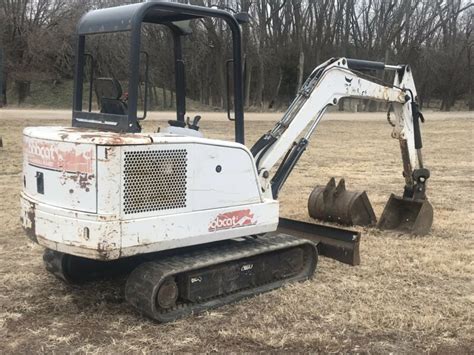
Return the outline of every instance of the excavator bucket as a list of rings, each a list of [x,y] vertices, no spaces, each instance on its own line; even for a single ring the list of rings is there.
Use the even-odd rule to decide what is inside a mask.
[[[370,226],[376,224],[376,218],[366,192],[346,191],[344,178],[340,180],[337,187],[333,176],[326,186],[316,186],[309,197],[308,204],[309,215],[313,218],[325,221],[338,223],[348,225],[353,225]]]
[[[402,232],[406,232],[417,235],[425,235],[429,233],[433,222],[433,208],[427,199],[420,200],[399,197],[392,194],[389,199],[381,216],[377,226],[379,229],[386,230],[397,230]]]

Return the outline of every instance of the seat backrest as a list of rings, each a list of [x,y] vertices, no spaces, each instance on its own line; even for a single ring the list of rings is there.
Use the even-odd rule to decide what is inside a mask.
[[[115,99],[120,99],[123,93],[122,88],[118,80],[114,78],[106,77],[102,77],[104,78],[99,78],[95,79],[94,85],[97,98],[99,105],[102,98]]]
[[[122,88],[118,80],[114,78],[110,78],[99,78],[95,79],[95,91],[98,103],[100,107],[100,112],[104,113],[122,115],[126,115],[128,112],[128,108],[125,102],[121,100],[122,94]]]

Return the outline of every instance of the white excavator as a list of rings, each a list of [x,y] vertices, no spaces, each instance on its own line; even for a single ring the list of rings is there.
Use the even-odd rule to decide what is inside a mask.
[[[125,299],[140,312],[160,322],[167,322],[276,288],[288,282],[310,279],[314,274],[319,254],[353,265],[359,264],[360,233],[353,230],[280,218],[278,194],[307,145],[327,109],[345,98],[369,99],[392,104],[394,113],[392,137],[400,142],[405,182],[403,197],[392,196],[380,221],[384,229],[404,228],[416,222],[419,233],[426,233],[432,224],[432,209],[424,193],[429,172],[423,165],[417,96],[410,67],[344,58],[333,58],[315,68],[280,121],[249,149],[244,144],[243,80],[240,26],[248,21],[248,15],[219,9],[165,2],[145,2],[91,11],[83,17],[78,25],[72,127],[29,127],[24,130],[23,190],[21,194],[22,223],[28,237],[45,248],[44,259],[47,270],[66,282],[80,282],[94,275],[125,269],[130,270],[125,289]],[[205,138],[199,128],[200,117],[185,120],[185,74],[181,42],[190,32],[189,23],[206,17],[217,18],[226,22],[232,34],[232,58],[227,63],[233,67],[233,104],[235,131],[235,142]],[[148,77],[144,79],[145,91],[143,114],[138,117],[140,81],[140,64],[145,60],[148,74],[148,54],[141,43],[142,23],[165,25],[173,35],[176,88],[176,119],[169,121],[170,126],[157,133],[141,133],[140,121],[147,116]],[[86,38],[93,35],[126,31],[130,33],[130,58],[127,99],[124,98],[120,82],[112,77],[90,77],[89,108],[83,109],[84,84],[87,62],[94,69],[94,57],[86,51]],[[395,71],[393,84],[382,83],[366,73],[376,70]],[[99,110],[92,110],[92,90],[96,93]]]

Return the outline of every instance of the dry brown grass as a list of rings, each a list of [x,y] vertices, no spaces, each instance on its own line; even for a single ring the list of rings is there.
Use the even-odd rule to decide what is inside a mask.
[[[57,121],[0,119],[0,132],[5,146],[0,151],[0,337],[0,352],[77,352],[100,353],[164,351],[218,351],[222,352],[261,351],[280,351],[410,353],[426,352],[449,353],[472,353],[474,349],[474,284],[473,205],[474,199],[473,116],[467,114],[464,118],[430,121],[424,126],[426,164],[432,169],[428,194],[435,209],[435,220],[432,233],[425,237],[413,237],[364,228],[361,250],[362,264],[355,268],[322,258],[315,278],[311,281],[290,286],[207,313],[164,325],[157,324],[140,316],[124,302],[122,279],[76,287],[66,286],[47,274],[42,265],[40,247],[28,242],[19,225],[19,193],[21,185],[21,131],[24,126],[41,124],[54,125]],[[391,128],[383,121],[324,121],[281,195],[281,212],[283,216],[307,220],[306,202],[313,185],[326,183],[330,176],[345,177],[348,189],[367,190],[378,216],[391,192],[401,192],[403,183],[397,142],[389,138]],[[228,122],[207,121],[204,116],[203,129],[211,137],[228,138],[233,135]],[[247,124],[248,141],[252,142],[272,124],[267,121],[252,121]],[[155,129],[157,121],[146,124],[148,130]]]

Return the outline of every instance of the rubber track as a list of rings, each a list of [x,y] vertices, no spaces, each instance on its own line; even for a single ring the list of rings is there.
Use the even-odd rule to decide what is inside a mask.
[[[130,275],[127,281],[125,292],[126,300],[143,314],[160,322],[169,322],[193,313],[198,313],[227,304],[232,302],[277,288],[288,282],[303,281],[312,277],[317,263],[317,252],[316,245],[309,241],[284,234],[277,234],[256,238],[246,238],[242,241],[230,241],[224,245],[212,246],[204,250],[171,256],[155,261],[146,262],[137,267]],[[181,273],[204,268],[267,253],[288,249],[294,247],[302,247],[305,252],[305,263],[303,269],[297,274],[289,278],[277,280],[252,288],[248,288],[218,297],[205,300],[199,303],[179,303],[173,308],[165,310],[157,308],[156,295],[161,284],[167,278]]]

